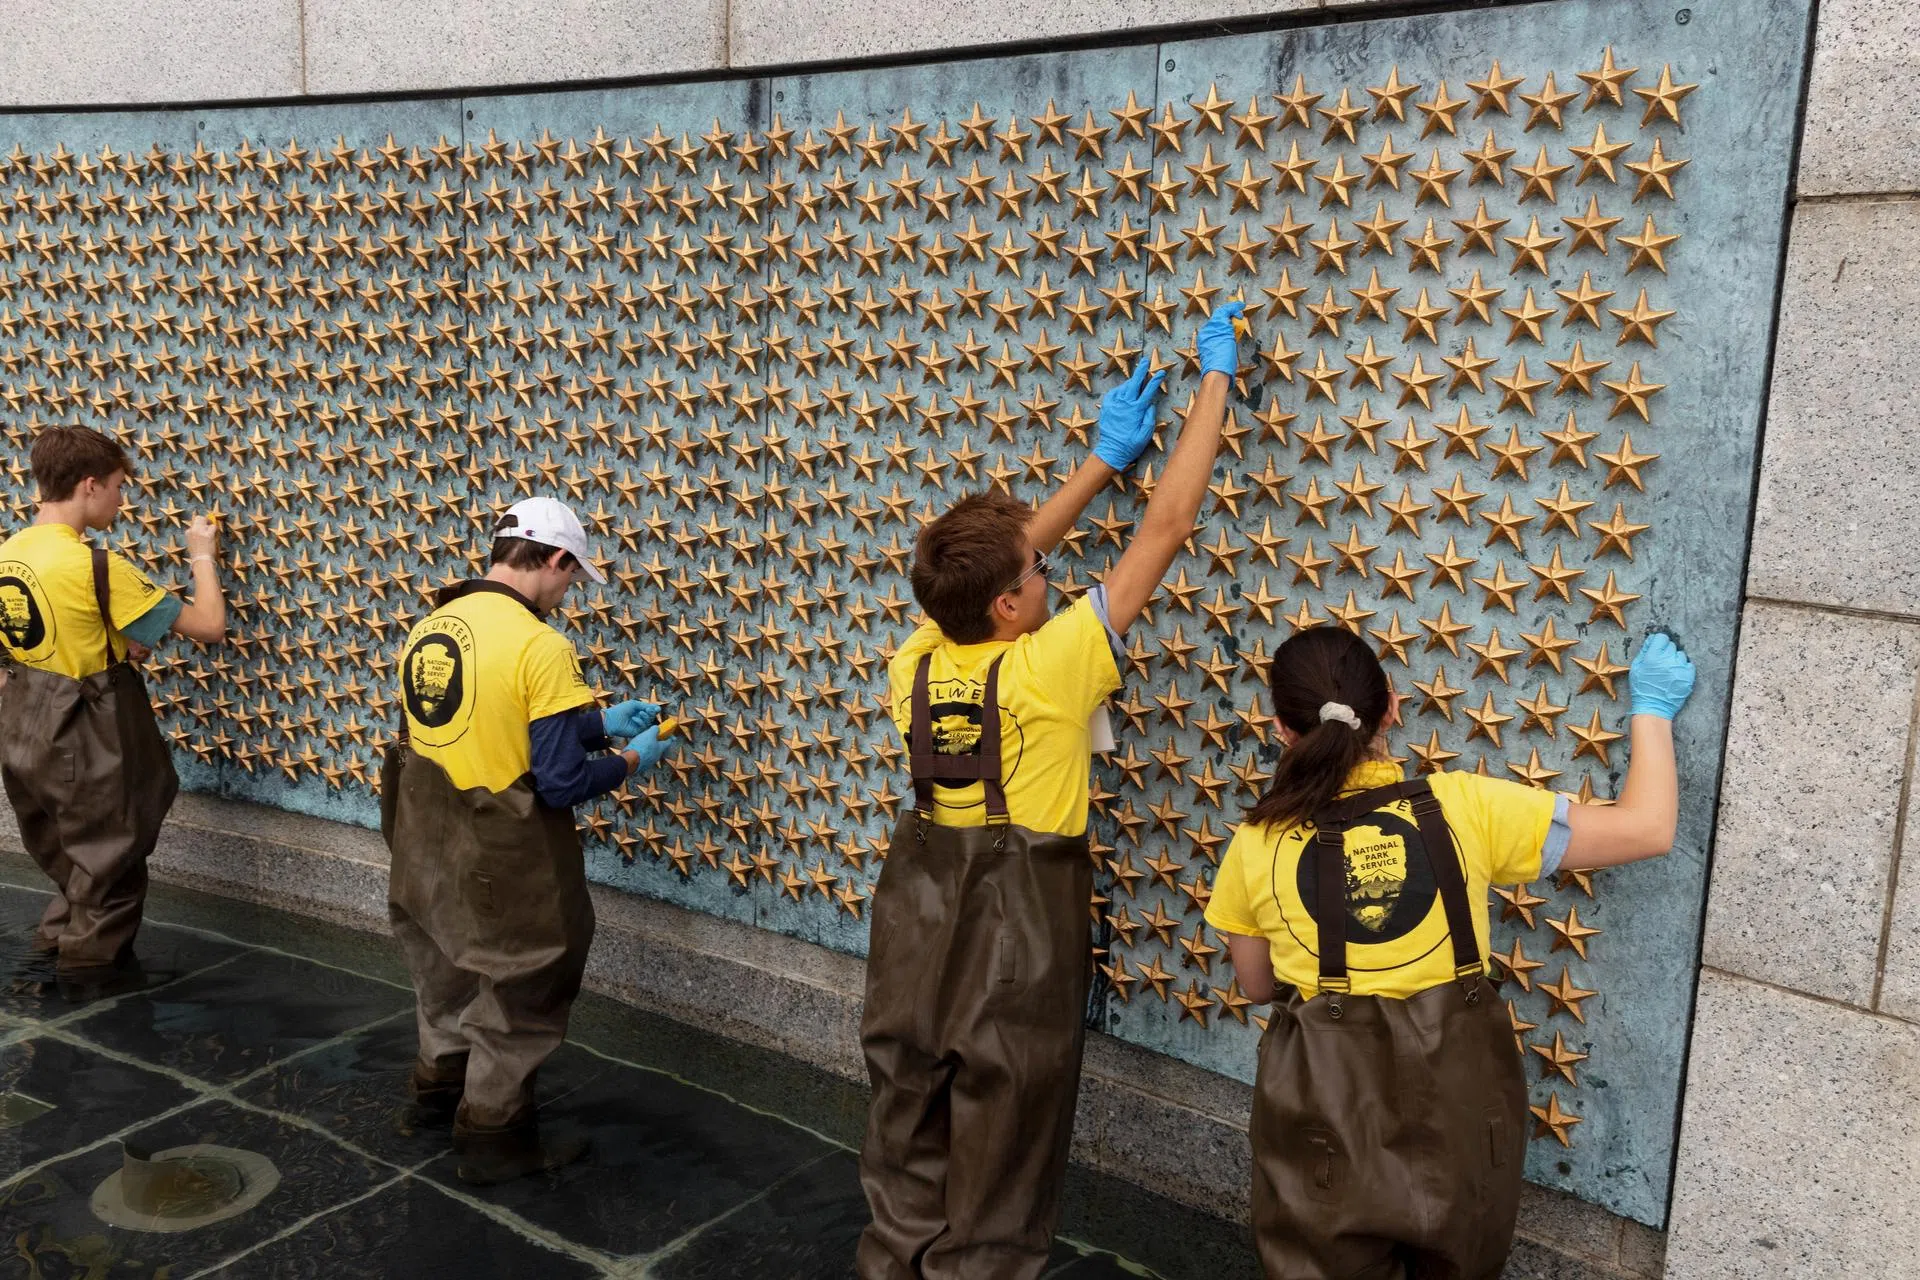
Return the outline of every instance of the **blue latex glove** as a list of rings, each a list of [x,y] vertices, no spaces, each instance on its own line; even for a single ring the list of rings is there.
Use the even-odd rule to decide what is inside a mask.
[[[639,762],[634,770],[635,774],[656,766],[677,744],[677,740],[661,741],[657,725],[646,729],[628,743],[625,749],[635,751],[639,757]]]
[[[1633,659],[1628,674],[1632,713],[1654,715],[1672,721],[1692,693],[1695,681],[1695,668],[1682,650],[1663,632],[1649,636]]]
[[[1221,372],[1232,378],[1238,369],[1238,347],[1233,321],[1244,312],[1244,302],[1230,301],[1223,304],[1213,312],[1196,337],[1196,346],[1203,374],[1210,372]]]
[[[1118,471],[1126,471],[1142,454],[1151,440],[1157,416],[1157,403],[1165,378],[1164,370],[1148,378],[1149,360],[1142,359],[1128,380],[1108,391],[1102,399],[1093,453]]]
[[[602,710],[603,727],[609,737],[624,739],[635,738],[657,722],[661,709],[658,704],[630,699]]]

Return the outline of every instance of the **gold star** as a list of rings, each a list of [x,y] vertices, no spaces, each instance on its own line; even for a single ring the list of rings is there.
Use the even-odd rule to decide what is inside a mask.
[[[1491,674],[1504,684],[1508,682],[1508,663],[1523,651],[1503,645],[1500,639],[1498,629],[1494,628],[1485,642],[1469,642],[1466,647],[1479,657],[1472,675]],[[1497,735],[1494,740],[1497,747],[1498,741]]]
[[[1579,287],[1573,290],[1557,289],[1556,293],[1567,303],[1568,311],[1562,322],[1562,327],[1568,327],[1579,321],[1583,321],[1598,329],[1602,327],[1599,312],[1601,303],[1614,296],[1613,291],[1596,289],[1593,285],[1590,272],[1584,272]]]
[[[1514,149],[1501,147],[1493,131],[1488,129],[1480,150],[1463,149],[1462,156],[1473,164],[1469,174],[1469,186],[1483,180],[1497,187],[1505,185],[1505,165],[1515,153]]]
[[[1529,267],[1543,275],[1549,274],[1545,254],[1562,242],[1563,238],[1544,235],[1540,229],[1537,215],[1532,218],[1527,233],[1519,237],[1509,236],[1503,238],[1516,254],[1512,269],[1516,272]]]
[[[1604,486],[1609,488],[1618,482],[1629,482],[1638,490],[1645,491],[1640,474],[1641,469],[1660,458],[1660,454],[1638,454],[1633,449],[1630,433],[1623,433],[1622,443],[1615,453],[1595,453],[1596,460],[1608,465]]]
[[[1541,451],[1544,446],[1524,444],[1520,439],[1516,425],[1510,424],[1508,437],[1504,442],[1490,443],[1487,448],[1498,457],[1491,476],[1496,479],[1503,474],[1510,471],[1524,481],[1528,480],[1528,464],[1533,455]],[[1516,377],[1524,377],[1524,369]]]
[[[1472,252],[1483,252],[1489,255],[1497,255],[1496,235],[1508,223],[1509,219],[1489,217],[1484,197],[1482,198],[1473,217],[1465,220],[1457,219],[1452,220],[1455,226],[1463,233],[1464,239],[1461,249],[1462,256]]]
[[[1469,313],[1482,323],[1491,323],[1491,312],[1489,305],[1504,293],[1504,288],[1497,288],[1483,284],[1480,272],[1477,268],[1472,278],[1466,286],[1449,288],[1448,292],[1461,303],[1454,324],[1466,323]]]
[[[1430,651],[1443,644],[1455,657],[1459,656],[1458,637],[1472,630],[1471,624],[1454,620],[1450,612],[1450,602],[1444,602],[1438,617],[1417,619],[1418,624],[1428,631],[1429,635],[1423,651]]]
[[[1437,148],[1431,152],[1429,165],[1423,170],[1411,170],[1408,175],[1416,181],[1415,207],[1430,199],[1451,208],[1450,185],[1460,174],[1460,169],[1443,167]]]
[[[1416,759],[1416,772],[1423,774],[1437,772],[1445,768],[1448,762],[1458,758],[1459,753],[1446,748],[1440,741],[1438,731],[1431,731],[1427,742],[1408,742],[1408,749]]]
[[[1563,479],[1558,493],[1555,497],[1546,499],[1537,498],[1533,500],[1548,512],[1543,532],[1551,533],[1558,527],[1563,527],[1577,539],[1581,536],[1577,521],[1579,515],[1595,504],[1589,500],[1576,500],[1571,497],[1568,482]]]
[[[1522,203],[1536,195],[1550,205],[1557,200],[1555,182],[1572,169],[1571,165],[1555,165],[1550,163],[1546,148],[1542,146],[1534,163],[1530,165],[1515,165],[1514,173],[1524,181],[1517,201]]]
[[[1535,961],[1526,955],[1519,939],[1515,937],[1507,953],[1492,951],[1489,958],[1499,965],[1504,974],[1503,980],[1509,980],[1520,986],[1523,991],[1532,991],[1532,972],[1544,966],[1544,962]]]
[[[1533,398],[1535,392],[1549,385],[1551,380],[1543,378],[1536,379],[1529,376],[1525,360],[1523,356],[1517,360],[1515,368],[1509,376],[1495,376],[1492,380],[1503,392],[1497,411],[1504,411],[1517,404],[1530,417],[1535,413]],[[1529,302],[1532,292],[1529,288]]]
[[[1636,204],[1650,191],[1656,189],[1669,200],[1675,199],[1671,176],[1690,163],[1690,159],[1669,159],[1664,152],[1662,139],[1655,137],[1646,160],[1640,161],[1625,161],[1625,168],[1640,177],[1633,199]]]
[[[1322,141],[1332,142],[1336,135],[1343,135],[1348,143],[1356,142],[1355,124],[1366,114],[1366,108],[1354,105],[1351,101],[1349,88],[1343,86],[1337,104],[1330,108],[1317,108],[1318,113],[1328,122]]]
[[[1545,790],[1554,778],[1561,776],[1559,771],[1546,768],[1540,758],[1538,748],[1530,748],[1530,758],[1524,763],[1508,761],[1506,768],[1525,784],[1536,789]]]
[[[1232,115],[1228,118],[1238,127],[1236,145],[1249,148],[1264,153],[1266,149],[1265,131],[1278,117],[1273,114],[1261,114],[1258,108],[1258,93],[1250,96],[1245,113]]]
[[[1681,237],[1677,234],[1662,234],[1658,232],[1651,216],[1646,216],[1643,230],[1638,236],[1622,235],[1617,237],[1618,242],[1633,250],[1627,268],[1629,273],[1646,264],[1666,274],[1665,251]]]
[[[1442,80],[1436,88],[1435,95],[1431,101],[1414,103],[1416,108],[1426,118],[1419,137],[1424,138],[1442,129],[1450,135],[1457,134],[1455,117],[1467,103],[1467,99],[1452,99],[1448,93],[1446,82]]]
[[[1549,615],[1541,632],[1531,634],[1522,632],[1521,637],[1530,650],[1526,665],[1529,669],[1543,661],[1551,664],[1557,673],[1562,672],[1562,656],[1566,650],[1575,646],[1578,642],[1577,638],[1560,636],[1557,632],[1555,620]]]
[[[1585,725],[1569,722],[1568,731],[1579,741],[1572,758],[1576,761],[1584,755],[1591,755],[1598,760],[1603,768],[1610,768],[1610,753],[1611,745],[1625,736],[1622,732],[1609,730],[1602,724],[1600,711],[1596,708]]]
[[[1608,415],[1609,419],[1629,410],[1638,413],[1644,421],[1650,421],[1650,401],[1652,396],[1665,389],[1665,384],[1655,384],[1642,381],[1639,362],[1635,361],[1626,379],[1619,381],[1603,381],[1602,385],[1615,394],[1617,400]]]
[[[1618,181],[1614,163],[1632,145],[1627,141],[1611,142],[1607,139],[1603,124],[1598,124],[1591,144],[1569,146],[1570,153],[1582,160],[1575,185],[1584,183],[1597,174],[1603,176],[1609,183]]]
[[[1575,73],[1588,87],[1587,97],[1582,105],[1582,110],[1590,110],[1603,100],[1615,106],[1625,105],[1621,89],[1638,71],[1638,67],[1620,68],[1615,64],[1613,47],[1609,44],[1604,51],[1600,67],[1596,70]]]
[[[1510,112],[1510,92],[1523,82],[1524,77],[1502,77],[1499,61],[1495,58],[1486,77],[1481,81],[1467,81],[1467,89],[1478,96],[1478,102],[1474,114],[1476,118],[1489,112],[1497,112],[1504,115]]]
[[[1550,738],[1554,737],[1556,732],[1555,718],[1569,710],[1567,706],[1553,703],[1547,686],[1543,681],[1538,692],[1531,700],[1524,698],[1516,698],[1516,705],[1526,712],[1521,725],[1522,732],[1538,727]]]
[[[1601,535],[1601,543],[1595,553],[1596,558],[1616,550],[1630,560],[1634,559],[1632,539],[1647,529],[1650,525],[1633,523],[1625,520],[1622,505],[1617,502],[1613,516],[1606,522],[1588,521],[1588,526]]]
[[[1432,343],[1438,341],[1436,323],[1447,314],[1446,309],[1432,304],[1428,297],[1427,290],[1423,287],[1414,306],[1396,308],[1397,312],[1408,321],[1403,336],[1403,341],[1413,341],[1417,335]]]
[[[1565,1011],[1584,1024],[1584,1015],[1580,1003],[1598,992],[1580,988],[1570,982],[1570,966],[1564,966],[1562,973],[1555,983],[1541,983],[1540,990],[1547,995],[1550,1003],[1549,1016]]]
[[[1601,214],[1595,197],[1590,195],[1586,214],[1570,216],[1563,219],[1563,224],[1574,230],[1575,234],[1568,250],[1569,257],[1587,247],[1591,247],[1603,255],[1608,255],[1607,235],[1622,219]]]
[[[1530,1105],[1529,1110],[1536,1122],[1533,1135],[1536,1139],[1550,1134],[1560,1142],[1563,1147],[1571,1147],[1569,1132],[1573,1126],[1583,1122],[1583,1118],[1575,1114],[1562,1110],[1557,1093],[1550,1091],[1548,1104],[1544,1107]]]
[[[1503,559],[1497,562],[1495,574],[1489,578],[1476,577],[1472,581],[1485,592],[1484,607],[1490,609],[1497,606],[1504,607],[1510,613],[1515,613],[1514,594],[1525,585],[1524,580],[1513,579],[1508,576]]]
[[[1570,948],[1583,960],[1588,959],[1587,940],[1605,932],[1589,926],[1582,925],[1578,918],[1576,906],[1570,906],[1566,919],[1547,918],[1547,925],[1557,934],[1550,950],[1555,951]]]
[[[1676,125],[1681,124],[1679,103],[1698,88],[1698,84],[1674,84],[1670,64],[1664,64],[1659,81],[1653,89],[1635,88],[1631,91],[1647,103],[1642,122],[1642,127],[1652,123],[1657,116],[1663,115]]]
[[[1661,310],[1653,308],[1649,304],[1647,290],[1643,287],[1634,306],[1629,309],[1609,308],[1610,313],[1622,324],[1622,331],[1617,345],[1623,345],[1630,341],[1638,341],[1657,348],[1657,326],[1676,313],[1671,310]]]
[[[1450,723],[1453,719],[1452,700],[1463,693],[1464,689],[1448,685],[1443,666],[1437,666],[1431,682],[1414,681],[1412,686],[1423,695],[1421,712],[1439,711]],[[1434,645],[1430,642],[1425,648],[1431,649]]]
[[[1627,666],[1610,662],[1608,655],[1608,644],[1602,643],[1596,656],[1592,658],[1574,657],[1574,663],[1587,673],[1578,691],[1583,694],[1598,689],[1603,690],[1608,698],[1616,697],[1615,680],[1628,670]]]
[[[1577,1084],[1573,1068],[1580,1062],[1587,1060],[1590,1055],[1575,1052],[1565,1046],[1562,1033],[1556,1029],[1552,1046],[1528,1045],[1530,1049],[1544,1059],[1544,1072],[1560,1074],[1569,1084]]]
[[[1534,94],[1520,94],[1519,98],[1531,108],[1525,128],[1529,132],[1542,122],[1549,123],[1556,129],[1561,128],[1564,107],[1578,95],[1574,91],[1561,92],[1557,90],[1554,73],[1549,71],[1545,76],[1540,90]]]
[[[1422,87],[1418,82],[1406,83],[1399,80],[1397,63],[1390,70],[1389,76],[1383,86],[1367,87],[1366,92],[1375,100],[1371,119],[1378,121],[1390,114],[1398,121],[1406,121],[1406,100]]]

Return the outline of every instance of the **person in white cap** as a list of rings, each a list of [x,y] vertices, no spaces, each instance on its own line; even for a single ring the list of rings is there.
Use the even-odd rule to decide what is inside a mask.
[[[578,1158],[586,1143],[540,1135],[534,1093],[536,1071],[563,1041],[595,926],[572,807],[611,790],[665,755],[655,704],[632,700],[598,709],[570,643],[543,620],[580,576],[604,583],[577,515],[555,499],[538,497],[512,505],[496,527],[487,576],[441,589],[433,612],[412,627],[398,661],[405,731],[388,753],[382,778],[382,829],[391,853],[390,918],[416,989],[419,1045],[404,1126],[452,1124],[457,1176],[475,1184],[493,1184]],[[630,740],[618,754],[601,754],[615,739]]]

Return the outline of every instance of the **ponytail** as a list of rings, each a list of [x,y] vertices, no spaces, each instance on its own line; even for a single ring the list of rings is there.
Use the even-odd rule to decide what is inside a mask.
[[[1341,627],[1323,626],[1296,633],[1275,651],[1270,671],[1270,689],[1275,717],[1299,737],[1283,754],[1266,791],[1247,812],[1247,821],[1278,827],[1296,826],[1337,798],[1351,772],[1368,757],[1369,746],[1384,724],[1390,702],[1388,682],[1378,659],[1361,639]]]

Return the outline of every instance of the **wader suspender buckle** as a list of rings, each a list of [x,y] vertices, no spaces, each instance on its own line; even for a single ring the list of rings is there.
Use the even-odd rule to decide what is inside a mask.
[[[1327,1014],[1336,1021],[1344,1015],[1343,998],[1351,989],[1346,963],[1347,903],[1347,870],[1344,840],[1347,822],[1332,819],[1318,824],[1314,844],[1316,883],[1316,924],[1319,936],[1319,987],[1327,996]]]
[[[1001,658],[995,658],[987,673],[981,716],[981,734],[975,755],[947,755],[934,752],[928,687],[931,655],[921,657],[916,669],[910,709],[909,762],[917,815],[916,838],[924,844],[927,824],[933,822],[935,781],[980,782],[983,786],[987,824],[998,828],[994,845],[996,851],[1004,849],[1010,817],[1002,782],[1001,733],[999,721],[998,680]]]
[[[116,662],[112,640],[113,626],[111,619],[108,554],[105,550],[94,549],[91,555],[93,579],[96,601],[103,628],[103,637],[106,653],[106,668],[112,668]]]
[[[1345,833],[1352,821],[1402,798],[1410,802],[1445,914],[1454,962],[1454,975],[1469,1006],[1479,1003],[1484,962],[1480,954],[1462,866],[1452,834],[1428,781],[1420,778],[1372,789],[1337,801],[1311,820],[1316,828],[1313,844],[1317,892],[1312,910],[1319,937],[1319,988],[1328,994],[1327,1015],[1336,1020],[1343,1016],[1341,997],[1351,991],[1346,962],[1347,923]]]
[[[1449,825],[1426,779],[1418,779],[1409,785],[1408,795],[1445,912],[1452,947],[1455,977],[1469,1006],[1479,1003],[1485,964],[1479,950],[1463,869]]]

